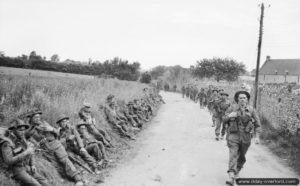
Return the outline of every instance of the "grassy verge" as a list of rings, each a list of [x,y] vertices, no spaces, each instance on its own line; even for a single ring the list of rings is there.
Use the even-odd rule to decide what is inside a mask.
[[[78,110],[82,107],[84,102],[90,102],[98,127],[106,130],[112,139],[115,149],[108,152],[109,158],[115,160],[111,167],[113,167],[121,160],[124,153],[129,150],[131,145],[125,140],[121,138],[111,129],[110,125],[106,122],[103,111],[99,107],[105,104],[106,97],[110,94],[114,94],[117,100],[121,102],[127,101],[142,97],[142,89],[147,86],[136,82],[113,80],[115,79],[95,79],[91,80],[81,79],[73,79],[37,77],[5,76],[0,76],[0,126],[7,126],[10,120],[22,113],[33,108],[40,108],[43,112],[42,118],[55,126],[55,121],[60,113],[64,113],[70,116],[71,122],[76,122],[78,119]],[[74,183],[64,179],[58,174],[53,166],[39,155],[37,155],[37,169],[47,178],[48,178],[53,186],[70,186]],[[19,186],[10,176],[7,172],[0,168],[0,186]],[[93,180],[102,179],[103,175],[108,174],[109,168],[102,171],[104,174],[96,177],[87,174],[86,179]]]
[[[275,129],[267,118],[263,116],[261,116],[262,130],[261,139],[264,145],[265,145],[276,155],[287,162],[287,164],[291,167],[300,175],[300,136],[298,135],[291,136],[287,135],[285,131],[281,131],[280,129]]]

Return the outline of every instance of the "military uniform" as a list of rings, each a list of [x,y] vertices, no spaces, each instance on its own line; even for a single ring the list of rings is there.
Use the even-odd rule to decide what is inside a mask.
[[[113,128],[118,132],[121,137],[126,137],[130,139],[134,139],[129,133],[126,122],[119,118],[118,117],[117,112],[115,110],[114,105],[111,101],[111,103],[108,103],[107,107],[105,108],[105,112],[107,119],[108,122],[112,124]]]
[[[93,157],[85,150],[84,149],[85,147],[81,138],[78,132],[75,128],[74,126],[69,123],[65,125],[67,126],[61,127],[59,129],[59,135],[61,143],[63,144],[68,153],[70,153],[70,152],[80,156],[96,173],[97,171],[97,163]],[[62,115],[63,116],[60,116],[57,122],[58,126],[59,125],[61,121],[65,119],[69,120],[70,119],[66,116]]]
[[[218,141],[220,133],[223,121],[222,121],[226,111],[230,106],[230,102],[226,99],[220,99],[220,100],[215,102],[214,107],[214,111],[215,111],[214,115],[215,119],[215,126],[216,124],[215,131],[216,138]],[[221,95],[224,94],[229,95],[226,93],[221,93]],[[222,138],[224,135],[224,133],[222,133]],[[225,132],[223,129],[222,132]]]
[[[227,114],[224,118],[224,122],[227,127],[227,134],[226,138],[229,149],[229,164],[228,171],[230,179],[234,180],[233,175],[238,175],[240,171],[243,167],[246,161],[246,156],[247,151],[251,144],[251,133],[256,133],[256,134],[260,133],[260,126],[261,126],[259,118],[255,110],[252,106],[248,105],[242,107],[238,104],[230,107]],[[229,117],[232,112],[236,112],[236,117]],[[250,98],[250,94],[243,91],[242,92],[247,95],[248,101]],[[240,93],[238,91],[235,96],[236,103],[237,102],[237,98]],[[235,181],[228,181],[229,184],[231,184]]]
[[[17,118],[14,122],[13,126],[9,128],[11,132],[7,138],[2,138],[0,145],[1,147],[1,153],[3,161],[13,173],[15,179],[19,181],[22,185],[27,186],[51,186],[46,179],[33,169],[34,165],[34,157],[33,150],[31,153],[27,150],[30,145],[32,149],[33,144],[32,144],[24,138],[20,138],[14,135],[13,131],[20,127],[25,127],[26,130],[30,127],[21,120]]]
[[[65,148],[62,144],[57,138],[59,134],[57,130],[50,125],[45,122],[34,123],[32,120],[32,117],[37,114],[41,114],[41,112],[39,111],[35,111],[29,115],[31,127],[28,132],[27,135],[31,140],[43,148],[46,152],[44,155],[52,164],[61,175],[65,175],[70,178],[76,182],[76,185],[81,185],[82,183],[82,178],[79,171],[78,171],[74,165],[70,160],[68,157],[68,154]],[[45,133],[52,133],[55,137],[55,139],[47,140],[46,141],[45,134]]]
[[[205,98],[206,96],[203,87],[199,93],[198,92],[197,99],[199,99],[200,108],[203,108],[204,106]]]
[[[185,90],[186,92],[185,86],[182,86],[181,91],[183,99],[186,93]]]
[[[102,141],[105,146],[108,147],[113,147],[113,146],[110,139],[109,135],[103,130],[96,127],[96,121],[94,117],[93,118],[91,112],[90,108],[84,107],[82,108],[81,108],[78,114],[80,118],[83,122],[87,123],[88,130],[98,139],[96,140]]]
[[[106,151],[104,145],[101,141],[96,140],[94,136],[88,132],[87,127],[88,124],[84,122],[82,122],[76,125],[77,129],[78,130],[83,143],[84,148],[86,149],[89,154],[90,154],[98,161],[105,160],[103,161],[108,162],[108,157],[107,159]]]

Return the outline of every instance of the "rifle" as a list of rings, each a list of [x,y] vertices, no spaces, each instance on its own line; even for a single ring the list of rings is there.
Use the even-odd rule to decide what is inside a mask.
[[[89,173],[94,174],[94,172],[87,166],[83,164],[77,159],[71,155],[69,153],[68,155],[69,159],[74,162],[78,164],[80,166],[89,172]]]

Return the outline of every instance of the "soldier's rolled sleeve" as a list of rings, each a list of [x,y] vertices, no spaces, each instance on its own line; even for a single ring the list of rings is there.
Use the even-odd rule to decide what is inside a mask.
[[[78,132],[75,128],[72,128],[72,130],[75,136],[77,142],[80,149],[84,147],[83,141],[82,140]]]

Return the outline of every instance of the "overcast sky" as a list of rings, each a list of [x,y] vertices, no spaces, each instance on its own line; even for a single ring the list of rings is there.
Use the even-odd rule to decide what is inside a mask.
[[[231,57],[245,64],[248,70],[252,70],[255,66],[256,60],[260,9],[257,4],[264,2],[271,7],[265,9],[265,18],[264,35],[262,49],[262,64],[267,54],[274,58],[300,58],[300,0],[276,0],[266,1],[244,0],[118,0],[0,0],[0,51],[4,51],[7,56],[16,56],[29,53],[34,50],[40,55],[45,56],[49,59],[54,54],[58,54],[62,60],[69,59],[84,61],[90,59],[103,61],[117,56],[130,61],[139,61],[145,70],[160,65],[180,65],[184,67],[188,67],[195,64],[197,60],[204,58],[221,57]]]

